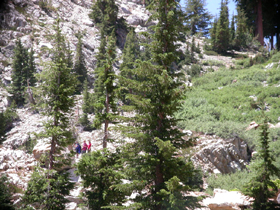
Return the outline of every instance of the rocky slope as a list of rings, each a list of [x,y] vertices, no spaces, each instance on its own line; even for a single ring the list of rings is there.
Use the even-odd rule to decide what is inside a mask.
[[[47,48],[52,48],[52,44],[48,39],[48,35],[53,34],[52,26],[56,18],[60,17],[62,21],[62,31],[66,36],[70,43],[70,47],[74,54],[78,40],[75,35],[79,30],[84,32],[83,43],[84,41],[83,49],[90,80],[94,81],[93,71],[96,61],[95,55],[96,55],[100,40],[99,30],[94,24],[88,16],[92,4],[92,0],[52,0],[51,8],[47,9],[40,7],[40,0],[6,0],[0,6],[0,77],[2,82],[5,86],[11,83],[11,64],[16,40],[20,38],[25,47],[29,48],[33,47],[35,52],[36,62],[38,72],[42,70],[40,62],[48,59],[48,54],[43,50]],[[48,151],[48,146],[43,140],[38,142],[31,153],[27,153],[26,149],[28,141],[33,138],[35,134],[42,131],[45,118],[39,114],[27,108],[16,109],[20,120],[14,122],[14,126],[7,134],[7,139],[0,147],[0,173],[6,173],[10,180],[18,189],[19,193],[23,192],[26,188],[34,167],[36,166],[41,155]],[[197,140],[196,145],[192,150],[192,159],[195,164],[201,166],[205,171],[213,173],[227,173],[244,168],[248,161],[247,146],[239,139],[235,139],[227,141],[214,136],[206,136],[200,135]],[[136,32],[145,31],[151,23],[146,23],[149,17],[149,13],[142,4],[142,0],[116,0],[119,7],[119,17],[123,17],[129,25],[135,26]],[[79,117],[81,108],[82,97],[78,95],[76,106],[73,110],[74,116],[72,120],[72,128],[80,142],[84,140],[91,140],[93,150],[97,150],[102,148],[102,130],[97,130],[90,132],[83,131],[78,127],[74,126]],[[82,201],[78,196],[81,189],[80,184],[80,178],[74,175],[74,167],[70,171],[72,175],[72,180],[76,182],[76,186],[69,197],[70,202],[67,206],[67,209],[78,209],[77,205]],[[8,105],[7,92],[2,86],[0,89],[0,108],[5,109]],[[114,149],[118,144],[122,144],[129,139],[123,139],[118,133],[110,133],[116,139],[116,143],[108,145],[110,149]],[[205,59],[222,61],[227,66],[233,65],[232,59],[226,58],[221,59],[217,56],[205,56]],[[120,47],[118,50],[119,56],[121,53],[121,48],[124,44],[125,40],[125,31],[118,31]],[[20,201],[20,194],[15,194],[13,198],[15,204]],[[201,47],[204,40],[197,40]],[[73,158],[73,163],[79,160]],[[71,145],[68,150],[72,150]]]

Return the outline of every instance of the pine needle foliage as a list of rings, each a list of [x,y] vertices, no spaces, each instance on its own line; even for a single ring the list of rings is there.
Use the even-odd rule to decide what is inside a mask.
[[[107,148],[108,134],[109,130],[108,129],[109,123],[112,123],[114,121],[116,114],[116,103],[115,99],[116,87],[114,84],[116,78],[114,70],[113,65],[115,61],[116,53],[115,46],[116,48],[116,39],[114,36],[114,30],[111,36],[109,36],[106,45],[105,42],[105,37],[103,37],[104,41],[101,41],[100,48],[101,51],[99,55],[100,58],[98,66],[95,70],[95,73],[97,78],[95,82],[95,90],[94,95],[95,101],[94,106],[95,112],[94,127],[100,127],[103,122],[104,124],[104,131],[103,148]]]
[[[215,40],[216,38],[214,49],[216,49],[218,53],[223,53],[227,51],[229,46],[230,37],[229,22],[228,16],[229,16],[228,12],[228,8],[227,3],[228,5],[228,0],[222,1],[224,0],[221,0],[221,3],[220,16],[217,23],[216,35]]]
[[[118,7],[115,3],[115,0],[96,0],[92,7],[92,11],[89,16],[89,17],[93,19],[93,20],[97,25],[104,33],[105,36],[107,36],[111,35],[112,31],[116,32],[116,28],[118,19],[117,17],[118,11]]]
[[[44,64],[45,66],[44,71],[39,75],[41,82],[40,87],[40,93],[43,100],[44,115],[48,116],[48,120],[45,124],[45,131],[41,135],[42,137],[50,139],[51,149],[49,155],[49,169],[53,169],[55,162],[58,166],[67,160],[63,158],[59,161],[62,150],[67,146],[73,143],[74,139],[73,139],[69,124],[69,118],[71,115],[71,109],[74,105],[74,98],[73,94],[76,88],[77,80],[76,76],[71,71],[68,65],[69,61],[65,39],[61,32],[58,20],[54,27],[55,31],[55,34],[53,38],[54,44],[52,60]]]
[[[205,1],[201,0],[187,0],[186,3],[185,14],[188,18],[189,17],[187,21],[187,25],[190,29],[191,30],[191,34],[193,35],[199,32],[202,32],[204,36],[208,34],[208,28],[207,28],[210,22],[211,17],[212,18],[208,11],[205,8]]]
[[[29,86],[34,86],[34,85],[36,81],[34,75],[36,71],[34,59],[33,53],[34,54],[33,50],[32,48],[29,54],[27,50],[24,46],[23,46],[20,39],[16,41],[16,46],[14,50],[14,54],[12,68],[13,66],[12,77],[12,84],[9,92],[14,96],[10,97],[15,101],[16,105],[19,107],[24,105],[25,101],[25,88]]]
[[[272,157],[271,151],[269,147],[269,130],[268,132],[269,127],[267,118],[264,118],[263,122],[260,127],[259,142],[257,153],[257,156],[251,164],[250,163],[249,170],[253,173],[252,178],[248,184],[244,188],[244,193],[254,198],[253,207],[255,209],[264,209],[262,210],[269,209],[273,209],[277,204],[270,202],[269,199],[275,196],[278,191],[277,187],[273,181],[272,182],[272,177],[275,176],[279,177],[279,169],[272,163],[276,160]]]
[[[126,192],[122,190],[123,181],[122,181],[125,177],[122,172],[123,168],[120,151],[111,152],[106,149],[85,154],[79,162],[77,166],[78,174],[81,176],[85,190],[83,194],[87,199],[87,206],[91,209],[97,210],[106,209],[121,209],[122,204],[125,200]]]
[[[83,44],[82,39],[82,35],[83,34],[79,33],[76,35],[78,39],[78,42],[76,50],[75,64],[74,65],[73,70],[76,74],[78,78],[79,82],[78,87],[76,88],[78,88],[77,92],[80,93],[81,93],[83,88],[83,84],[87,78],[87,71],[84,56],[82,50],[82,46]]]
[[[68,200],[64,198],[74,186],[74,184],[70,182],[68,173],[60,173],[56,171],[61,168],[62,165],[70,164],[70,157],[66,154],[62,154],[62,152],[68,145],[73,144],[74,140],[71,130],[69,128],[69,118],[71,115],[71,109],[74,105],[74,97],[73,95],[76,89],[77,79],[73,73],[69,65],[69,50],[66,45],[65,38],[62,34],[59,23],[59,18],[54,26],[55,34],[53,37],[54,48],[52,50],[52,61],[44,63],[44,69],[39,76],[41,82],[39,87],[40,89],[39,93],[43,101],[44,115],[48,117],[48,119],[44,124],[45,131],[39,134],[39,137],[44,138],[50,143],[51,148],[45,163],[47,170],[37,168],[34,172],[28,184],[28,188],[23,198],[25,206],[39,206],[39,209],[51,209],[56,210],[61,209],[65,209],[65,204]]]
[[[180,54],[178,42],[181,38],[180,33],[183,28],[181,20],[182,14],[178,6],[179,1],[169,0],[166,1],[156,0],[149,5],[149,9],[153,11],[151,19],[158,20],[157,24],[151,28],[154,32],[149,35],[153,38],[150,47],[152,56],[150,61],[137,61],[137,68],[131,69],[131,73],[138,79],[133,79],[126,78],[126,87],[132,90],[127,96],[135,110],[135,116],[128,119],[129,123],[128,126],[120,128],[126,136],[135,139],[135,143],[127,144],[123,153],[126,161],[126,172],[132,183],[130,188],[137,194],[134,200],[134,204],[140,209],[183,209],[194,204],[193,200],[184,196],[184,192],[193,188],[190,182],[194,177],[196,173],[192,163],[182,158],[178,157],[178,149],[190,145],[192,141],[186,141],[182,139],[183,134],[177,129],[174,114],[179,108],[185,90],[182,78],[182,73],[173,65],[177,60]]]
[[[5,133],[10,129],[13,127],[13,122],[18,118],[14,105],[11,105],[13,106],[7,108],[7,109],[0,112],[0,145],[6,138]]]
[[[31,180],[29,181],[27,189],[23,197],[23,209],[28,209],[31,205],[37,209],[48,210],[63,210],[66,208],[65,205],[69,201],[64,197],[70,194],[70,190],[74,188],[74,183],[69,182],[69,173],[59,173],[54,170],[45,170],[40,168],[36,168],[31,177]],[[32,209],[34,208],[29,208]]]
[[[1,175],[0,180],[0,209],[5,210],[13,210],[15,209],[12,204],[11,199],[11,193],[10,184],[6,175]]]
[[[123,61],[121,65],[120,66],[120,76],[121,74],[120,81],[120,86],[124,88],[121,88],[121,97],[122,101],[125,101],[125,97],[127,92],[130,92],[131,94],[131,89],[128,89],[122,85],[123,83],[122,78],[126,78],[133,79],[131,78],[135,75],[132,75],[130,70],[134,69],[136,67],[135,62],[140,56],[140,50],[139,41],[133,28],[132,27],[126,37],[126,40],[123,52],[123,58],[122,56]]]

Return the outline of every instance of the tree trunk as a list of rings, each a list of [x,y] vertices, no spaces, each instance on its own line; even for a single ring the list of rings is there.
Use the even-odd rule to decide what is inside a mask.
[[[108,116],[107,116],[106,116],[104,128],[104,135],[103,144],[103,148],[107,148],[108,131],[108,127],[109,123]],[[106,92],[106,100],[105,104],[106,108],[106,114],[108,115],[109,113],[109,95],[107,89]]]
[[[274,34],[271,34],[270,43],[271,44],[271,48],[269,49],[273,50],[274,46],[273,47],[274,43]]]
[[[256,19],[256,35],[258,35],[258,39],[262,46],[264,46],[264,42],[263,29],[263,24],[262,7],[262,0],[257,0],[256,10],[257,14]]]
[[[162,200],[161,196],[158,196],[156,193],[158,193],[162,188],[162,184],[163,186],[164,180],[162,170],[162,160],[160,160],[160,163],[156,165],[156,172],[155,187],[155,197],[156,195],[155,199],[158,204],[156,204],[156,208],[154,209],[161,210],[162,208],[162,204],[161,206]]]

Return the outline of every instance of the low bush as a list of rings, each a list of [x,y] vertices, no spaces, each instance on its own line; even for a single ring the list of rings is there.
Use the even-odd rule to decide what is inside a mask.
[[[202,65],[209,66],[220,66],[218,67],[222,66],[225,66],[223,62],[216,60],[203,60],[202,63]]]
[[[5,139],[5,134],[8,130],[12,128],[13,124],[13,120],[14,121],[18,119],[18,117],[14,108],[9,108],[4,111],[0,112],[0,145]]]
[[[191,76],[191,77],[195,77],[199,75],[200,75],[201,71],[203,70],[201,66],[197,64],[194,64],[190,66],[187,70],[187,74]]]
[[[204,54],[211,56],[212,54],[212,56],[216,56],[219,54],[217,52],[209,50],[204,50]]]
[[[228,174],[213,174],[207,178],[206,182],[208,183],[208,187],[206,190],[206,192],[212,195],[213,195],[213,190],[216,188],[224,189],[230,191],[237,191],[235,190],[241,191],[244,185],[249,182],[251,178],[250,173],[245,170],[241,171],[238,171],[234,173]]]
[[[280,60],[280,52],[278,52],[272,56],[271,61],[274,62],[279,62]]]

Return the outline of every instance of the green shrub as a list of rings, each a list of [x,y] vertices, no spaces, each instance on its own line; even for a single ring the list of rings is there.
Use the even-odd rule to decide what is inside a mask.
[[[197,64],[194,64],[190,66],[187,70],[187,74],[191,76],[192,77],[194,77],[200,75],[201,71],[202,71],[202,67],[201,66]]]
[[[231,57],[238,59],[243,59],[248,58],[248,55],[246,54],[233,54],[233,56]]]
[[[52,0],[40,0],[38,3],[41,9],[48,13],[49,12],[53,11],[54,12],[58,10],[56,8],[52,6]]]
[[[268,59],[268,57],[266,55],[259,53],[253,58],[253,64],[260,64],[265,63]]]
[[[216,188],[224,189],[230,191],[241,191],[243,187],[250,179],[250,173],[244,170],[242,171],[238,171],[234,173],[228,174],[213,174],[207,178],[206,182],[208,183],[208,187],[206,190],[206,192],[212,195],[213,194],[213,190]]]
[[[16,209],[12,206],[11,197],[11,186],[6,175],[1,175],[0,180],[0,187],[1,185],[0,192],[0,209],[7,210],[12,210]]]
[[[273,63],[274,62],[279,62],[280,60],[280,52],[279,52],[275,54],[274,54],[271,59]]]
[[[204,50],[204,54],[211,56],[212,54],[212,56],[216,56],[219,54],[217,52],[209,50]]]
[[[224,66],[225,66],[223,62],[216,60],[203,60],[202,63],[202,65],[209,66],[221,66],[219,67]]]
[[[18,119],[18,117],[14,108],[9,108],[4,111],[0,112],[0,145],[5,139],[5,134],[8,130],[12,128],[13,125],[12,124],[14,121]]]

